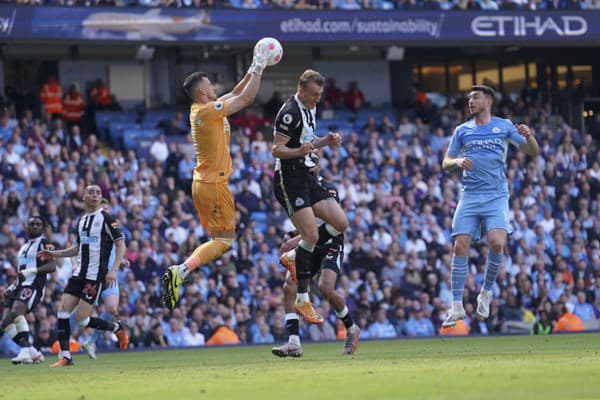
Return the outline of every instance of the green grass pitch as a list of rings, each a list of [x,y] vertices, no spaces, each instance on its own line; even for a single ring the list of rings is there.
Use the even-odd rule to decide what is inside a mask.
[[[56,360],[53,355],[40,365],[13,366],[8,359],[0,359],[0,400],[95,400],[131,399],[154,400],[205,399],[275,399],[279,400],[396,399],[505,400],[600,399],[600,333],[556,336],[521,336],[474,338],[438,338],[423,340],[362,341],[355,356],[342,357],[342,343],[304,344],[305,357],[297,359],[280,359],[271,355],[269,346],[261,346],[102,354],[95,361],[80,353],[75,355],[73,367],[52,369],[47,366]]]

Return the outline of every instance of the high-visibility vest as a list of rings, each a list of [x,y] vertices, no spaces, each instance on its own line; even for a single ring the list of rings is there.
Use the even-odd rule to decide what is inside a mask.
[[[55,82],[56,83],[47,83],[43,86],[40,94],[40,98],[43,106],[46,113],[62,113],[63,106],[62,105],[62,89],[59,83]]]
[[[240,340],[237,334],[226,326],[222,325],[223,326],[218,327],[216,331],[206,343],[207,346],[214,345],[239,344]]]
[[[99,87],[101,88],[94,87],[91,89],[89,93],[91,98],[95,98],[100,105],[107,106],[110,104],[110,90],[105,86],[103,85]]]
[[[64,98],[63,103],[64,110],[63,113],[64,119],[69,122],[80,122],[84,114],[84,110],[85,106],[83,98],[80,93],[76,93],[74,96],[68,95]]]
[[[570,332],[583,331],[584,327],[582,321],[576,314],[566,312],[563,316],[559,318],[555,327],[554,328],[553,332]]]

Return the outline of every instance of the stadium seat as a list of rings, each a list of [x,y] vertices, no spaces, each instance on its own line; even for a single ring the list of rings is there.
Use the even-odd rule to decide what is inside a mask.
[[[138,124],[135,123],[135,121],[122,122],[120,121],[111,121],[109,124],[109,135],[111,143],[116,147],[121,148],[124,144],[124,130],[138,129]]]

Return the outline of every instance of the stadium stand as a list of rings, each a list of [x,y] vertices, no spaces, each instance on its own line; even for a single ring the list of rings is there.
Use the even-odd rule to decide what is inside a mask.
[[[593,0],[578,1],[550,0],[517,1],[505,0],[466,0],[444,1],[420,0],[337,0],[333,1],[315,0],[265,0],[261,1],[255,0],[94,0],[61,0],[57,1],[43,0],[17,0],[12,3],[24,5],[52,5],[86,7],[108,6],[125,7],[140,6],[138,7],[199,8],[207,9],[216,8],[268,9],[326,10],[330,9],[351,10],[371,9],[376,10],[456,10],[460,11],[469,10],[484,10],[488,11],[509,10],[591,10],[600,9],[600,2]]]
[[[41,213],[50,223],[46,236],[63,248],[73,242],[73,226],[81,209],[80,196],[86,181],[98,182],[127,238],[130,267],[118,272],[121,293],[118,317],[130,321],[134,346],[195,345],[207,342],[214,332],[224,326],[244,343],[271,338],[277,342],[284,339],[282,297],[283,270],[278,264],[278,245],[291,224],[270,193],[273,173],[268,134],[272,128],[267,121],[260,125],[255,139],[247,139],[243,124],[232,132],[232,152],[234,160],[233,193],[248,213],[241,212],[234,251],[192,275],[179,306],[171,314],[161,306],[159,279],[166,266],[177,262],[207,236],[198,223],[189,197],[190,141],[167,128],[186,120],[173,110],[143,113],[95,111],[97,129],[87,130],[80,139],[50,121],[37,120],[28,112],[3,114],[0,141],[0,286],[14,279],[16,251],[24,239],[22,222],[30,215]],[[350,218],[343,269],[337,286],[362,329],[361,337],[368,338],[431,334],[430,330],[414,328],[429,320],[436,334],[446,334],[439,329],[452,300],[450,289],[451,219],[460,187],[459,175],[442,171],[440,164],[453,127],[463,120],[463,102],[451,102],[425,110],[417,104],[404,109],[362,107],[355,112],[337,109],[320,122],[320,129],[338,129],[345,136],[342,148],[322,153],[323,176],[338,185],[343,206]],[[600,149],[597,137],[571,128],[551,107],[502,99],[502,114],[508,118],[530,121],[543,153],[534,160],[514,152],[508,153],[508,176],[512,186],[511,219],[514,231],[506,251],[506,262],[495,285],[490,318],[482,323],[474,317],[475,298],[482,283],[487,249],[485,242],[478,243],[471,256],[465,298],[467,317],[463,333],[480,334],[528,332],[542,309],[556,322],[560,303],[571,303],[587,329],[597,329],[600,313]],[[52,276],[42,303],[28,319],[40,345],[45,349],[55,333],[57,303],[72,267],[67,259]],[[166,132],[169,153],[165,161],[154,160],[148,148],[162,134]],[[335,328],[335,315],[317,299],[316,306],[328,316],[326,323]],[[96,337],[100,349],[117,348],[113,338]],[[310,340],[308,325],[301,328],[302,340]]]

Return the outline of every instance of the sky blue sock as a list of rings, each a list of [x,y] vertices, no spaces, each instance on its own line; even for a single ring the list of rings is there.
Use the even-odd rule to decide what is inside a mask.
[[[484,288],[486,290],[491,290],[496,279],[498,274],[499,269],[502,264],[504,256],[503,253],[494,253],[490,251],[488,254],[485,279]]]
[[[454,255],[452,258],[451,275],[452,292],[454,301],[462,301],[464,288],[467,276],[468,270],[468,256],[458,256]]]

